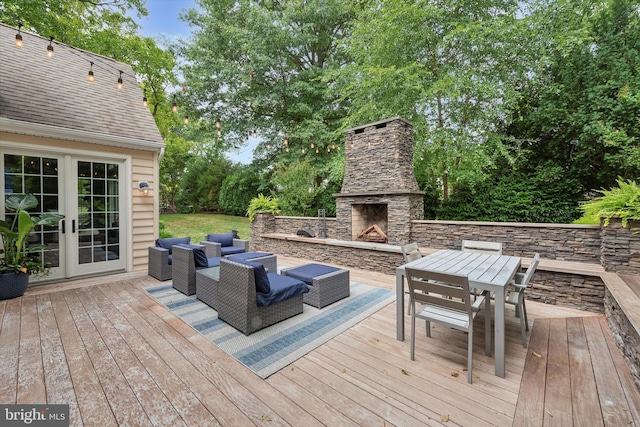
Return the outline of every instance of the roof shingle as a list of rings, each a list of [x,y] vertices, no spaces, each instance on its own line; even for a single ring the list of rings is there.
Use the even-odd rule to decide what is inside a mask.
[[[33,34],[22,32],[24,47],[20,48],[13,45],[17,29],[0,23],[0,117],[20,121],[54,126],[143,141],[162,142],[162,137],[148,108],[142,105],[143,92],[139,86],[131,66],[99,55],[54,42],[54,56],[48,59],[45,54],[49,40]],[[91,60],[96,81],[90,83],[87,78]],[[120,69],[123,73],[123,87],[120,91],[116,87]]]

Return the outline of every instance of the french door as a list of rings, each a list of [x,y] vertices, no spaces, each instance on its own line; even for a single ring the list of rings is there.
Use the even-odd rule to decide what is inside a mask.
[[[67,278],[125,269],[127,256],[126,236],[121,221],[125,191],[123,175],[125,160],[95,158],[78,156],[34,153],[29,155],[6,151],[0,158],[5,198],[17,193],[31,193],[39,200],[38,206],[30,214],[55,213],[63,214],[66,218],[55,227],[38,227],[29,239],[29,244],[44,244],[48,248],[40,253],[40,261],[50,267],[50,274],[45,279]],[[15,215],[5,209],[3,197],[1,202],[5,219],[10,225]]]

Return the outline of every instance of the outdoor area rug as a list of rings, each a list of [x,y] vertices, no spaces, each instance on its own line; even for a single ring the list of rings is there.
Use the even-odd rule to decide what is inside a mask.
[[[395,300],[395,293],[391,290],[377,288],[357,283],[351,283],[349,297],[321,309],[316,308],[305,304],[303,313],[246,336],[217,318],[217,312],[193,296],[188,297],[167,284],[146,288],[146,291],[214,344],[232,356],[262,378],[266,378],[359,322]]]

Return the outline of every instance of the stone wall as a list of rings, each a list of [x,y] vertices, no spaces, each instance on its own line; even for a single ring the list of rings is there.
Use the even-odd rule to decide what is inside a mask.
[[[602,238],[601,263],[606,270],[626,274],[640,274],[640,232],[640,221],[629,221],[626,228],[622,227],[622,223],[620,219],[616,218],[612,218],[608,226],[602,228]]]
[[[598,277],[547,271],[537,269],[533,276],[526,294],[527,299],[548,304],[573,308],[581,310],[600,313],[604,313],[604,299],[606,287],[603,281]]]
[[[461,240],[489,240],[503,243],[503,252],[509,255],[529,257],[533,257],[534,253],[540,253],[541,258],[576,262],[599,263],[601,242],[600,233],[600,227],[595,225],[548,224],[504,223],[449,221],[424,221],[412,221],[411,240],[417,242],[422,246],[437,248],[461,248]]]
[[[640,389],[640,336],[637,330],[631,323],[616,299],[612,297],[611,293],[607,290],[604,298],[605,314],[616,345],[623,355],[630,369],[636,384]]]

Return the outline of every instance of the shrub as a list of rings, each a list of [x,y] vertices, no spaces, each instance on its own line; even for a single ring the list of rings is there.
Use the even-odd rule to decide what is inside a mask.
[[[623,228],[627,226],[628,220],[640,220],[640,188],[635,181],[629,180],[625,182],[622,178],[617,179],[618,186],[608,190],[596,190],[603,195],[583,203],[580,207],[587,216],[597,219],[604,218],[604,226],[608,225],[612,217],[619,217],[622,221]]]
[[[254,198],[250,201],[249,206],[247,210],[247,215],[252,223],[255,218],[255,214],[259,212],[268,212],[276,214],[280,213],[277,199],[271,196],[266,197],[262,194],[259,194],[258,197]]]

